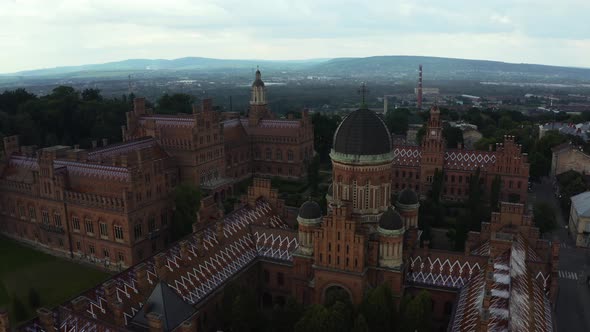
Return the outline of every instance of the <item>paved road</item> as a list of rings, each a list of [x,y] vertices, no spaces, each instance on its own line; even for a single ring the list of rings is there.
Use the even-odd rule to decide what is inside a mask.
[[[552,186],[547,180],[540,184],[534,184],[533,189],[533,193],[529,194],[529,200],[532,205],[537,201],[545,201],[551,203],[556,209],[558,213],[557,217],[559,227],[551,234],[547,234],[546,238],[558,238],[561,244],[560,252],[559,273],[559,290],[555,312],[555,317],[557,322],[558,332],[590,332],[590,288],[586,283],[586,277],[590,275],[590,250],[575,247],[573,241],[569,236],[567,228],[567,221],[563,217],[557,201],[554,196]]]

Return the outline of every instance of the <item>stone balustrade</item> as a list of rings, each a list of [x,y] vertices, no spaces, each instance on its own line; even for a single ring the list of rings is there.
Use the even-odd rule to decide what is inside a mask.
[[[28,194],[32,194],[32,185],[30,184],[19,182],[12,181],[8,180],[0,180],[0,189],[8,191],[14,191]]]
[[[123,211],[125,208],[125,203],[123,197],[112,197],[93,194],[84,193],[68,191],[65,191],[65,198],[66,202],[90,206],[103,208],[112,210]]]

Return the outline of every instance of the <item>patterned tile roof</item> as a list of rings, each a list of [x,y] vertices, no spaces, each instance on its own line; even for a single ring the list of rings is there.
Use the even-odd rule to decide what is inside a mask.
[[[154,138],[148,137],[130,141],[116,144],[109,145],[109,146],[93,150],[88,153],[88,160],[93,161],[98,161],[101,157],[105,157],[127,153],[131,151],[139,150],[147,147],[151,147],[157,144]]]
[[[411,146],[398,146],[394,147],[394,158],[393,165],[414,166],[419,166],[421,158],[421,148],[418,146]]]
[[[444,160],[445,168],[460,170],[474,170],[478,168],[485,169],[496,163],[496,157],[494,153],[495,152],[471,150],[449,150],[445,153]]]
[[[475,331],[483,323],[489,331],[552,331],[552,318],[549,300],[545,293],[546,279],[539,278],[540,272],[535,277],[527,263],[528,259],[527,246],[523,238],[519,236],[513,243],[511,248],[504,253],[495,257],[486,268],[490,275],[486,276],[484,269],[479,273],[464,286],[459,295],[459,299],[451,325],[450,331]],[[488,313],[484,314],[486,307],[486,301]]]
[[[162,253],[166,274],[165,281],[186,302],[195,305],[212,293],[225,282],[255,261],[258,257],[269,258],[288,262],[292,260],[291,253],[298,248],[296,232],[289,229],[285,222],[277,215],[268,202],[260,199],[253,208],[245,206],[226,216],[223,225],[223,238],[218,238],[215,224],[204,230],[201,237],[196,233],[175,244]],[[96,330],[99,326],[97,321],[114,324],[113,312],[110,308],[104,285],[111,281],[115,283],[115,299],[123,303],[125,324],[140,310],[149,293],[139,291],[137,270],[129,269],[82,295],[91,302],[86,313],[94,321],[84,322],[85,331]],[[55,315],[59,314],[59,331],[80,331],[76,316],[71,313],[72,303],[65,303],[63,306],[54,310]],[[156,270],[157,255],[144,261],[149,285],[155,285],[159,280]],[[29,332],[45,331],[39,324],[39,319],[34,319],[18,329]],[[182,251],[186,249],[186,259],[182,258]]]

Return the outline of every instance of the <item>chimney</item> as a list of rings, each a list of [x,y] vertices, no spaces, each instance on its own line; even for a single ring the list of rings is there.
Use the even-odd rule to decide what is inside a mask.
[[[104,294],[104,296],[106,300],[109,305],[117,301],[116,284],[116,282],[112,279],[110,279],[103,283],[102,287]]]
[[[162,315],[159,314],[154,312],[151,312],[145,315],[148,322],[149,330],[149,332],[163,332],[163,319]]]
[[[423,243],[424,252],[427,257],[429,254],[429,249],[430,241],[428,240],[424,240]]]
[[[139,97],[134,99],[134,113],[138,114],[136,115],[141,115],[145,114],[145,98],[139,98]]]
[[[180,242],[180,256],[183,261],[188,261],[189,259],[189,252],[188,247],[188,243],[186,240]]]
[[[87,310],[89,306],[89,299],[83,296],[80,296],[71,301],[71,302],[74,312],[79,313],[83,313]]]
[[[74,144],[74,149],[78,150],[80,147],[79,143],[78,145],[77,143],[75,146]]]
[[[155,261],[155,266],[156,272],[160,280],[165,280],[167,275],[168,269],[165,264],[167,259],[166,255],[163,253],[159,253],[154,257]]]
[[[112,308],[114,321],[117,326],[125,326],[124,309],[123,303],[120,301],[115,301],[111,306]]]
[[[185,320],[180,326],[180,332],[191,332],[196,331],[196,327],[193,323],[192,318],[191,319]]]
[[[97,148],[97,140],[92,140],[92,147],[93,149]]]
[[[289,120],[293,120],[294,118],[292,113],[290,113],[287,115],[287,119]]]
[[[52,311],[44,307],[41,307],[36,311],[39,318],[40,324],[46,332],[47,331],[54,331],[55,329],[55,320],[54,315]]]
[[[223,242],[224,236],[224,223],[223,218],[216,223],[216,234],[217,240],[220,244]]]
[[[141,263],[135,266],[135,272],[138,290],[140,293],[147,290],[149,287],[149,283],[147,273],[147,267],[145,263]]]
[[[204,232],[202,231],[198,231],[197,233],[196,231],[197,242],[196,247],[197,253],[196,251],[197,256],[204,256]]]
[[[490,152],[493,151],[493,145],[491,144],[489,144],[489,148],[488,146]]]
[[[103,138],[102,140],[102,144],[104,147],[108,146],[108,140],[107,138]]]
[[[0,308],[0,332],[7,332],[11,331],[10,327],[10,323],[8,314],[8,310],[5,308]]]

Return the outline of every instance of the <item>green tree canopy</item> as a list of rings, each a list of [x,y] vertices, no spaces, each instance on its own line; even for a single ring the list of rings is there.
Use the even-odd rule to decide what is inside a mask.
[[[341,120],[340,116],[334,115],[324,115],[318,112],[312,115],[312,121],[314,129],[314,146],[320,157],[320,162],[329,162],[329,154],[332,147],[334,134]]]
[[[539,229],[541,233],[545,233],[550,231],[556,228],[557,224],[556,219],[556,212],[554,208],[550,204],[546,202],[537,202],[534,206],[533,211],[535,224]]]
[[[432,302],[430,293],[423,289],[416,297],[412,299],[408,298],[404,299],[404,302],[402,306],[402,321],[401,332],[430,332],[432,328],[431,324],[432,320]]]
[[[385,116],[385,122],[389,129],[391,133],[401,135],[405,135],[408,129],[410,110],[405,108],[396,108],[398,109],[388,110]]]
[[[182,183],[175,188],[174,193],[174,200],[175,206],[174,221],[172,229],[172,234],[174,239],[177,240],[192,232],[192,224],[196,222],[197,218],[197,212],[199,212],[201,195],[197,187],[189,183]]]
[[[365,317],[369,327],[369,331],[380,332],[380,331],[385,332],[392,331],[395,326],[396,308],[393,299],[393,291],[385,284],[383,284],[369,291],[362,303],[359,312]]]
[[[186,113],[188,114],[192,113],[192,106],[196,101],[194,97],[190,95],[182,93],[177,93],[170,95],[166,93],[159,98],[156,103],[157,105],[156,109],[157,113],[168,114]]]

